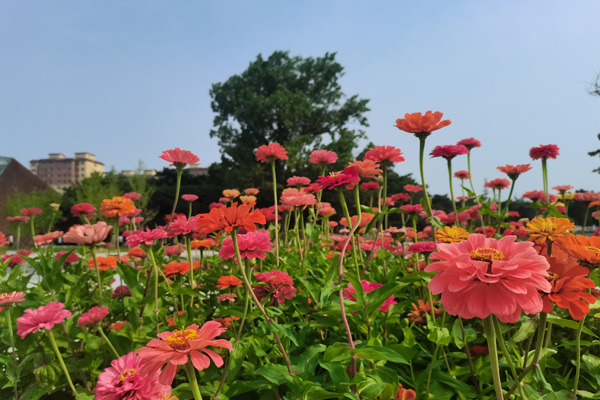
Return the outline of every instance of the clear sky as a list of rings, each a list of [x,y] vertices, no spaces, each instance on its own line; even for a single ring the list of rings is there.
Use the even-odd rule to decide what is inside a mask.
[[[80,151],[94,152],[107,168],[134,169],[140,159],[150,168],[160,169],[166,164],[158,158],[162,150],[179,147],[196,152],[204,166],[219,160],[217,141],[209,137],[213,117],[209,95],[210,85],[242,72],[259,53],[268,56],[275,50],[288,50],[294,55],[319,57],[326,52],[337,52],[337,59],[346,69],[341,85],[346,93],[370,99],[368,138],[376,144],[401,147],[407,161],[396,167],[397,173],[418,173],[418,139],[393,127],[395,120],[408,112],[439,110],[454,123],[428,137],[427,153],[436,145],[453,144],[466,137],[477,137],[484,145],[472,153],[475,184],[480,191],[484,180],[505,176],[494,168],[501,165],[530,163],[528,149],[541,144],[557,144],[562,152],[557,160],[549,160],[549,185],[570,184],[578,188],[600,191],[600,175],[590,172],[600,165],[600,158],[589,157],[586,152],[600,148],[600,99],[587,93],[600,68],[600,1],[580,1],[350,1],[178,1],[0,0],[0,129],[2,140],[0,155],[14,157],[25,165],[54,151],[71,156]],[[435,158],[426,162],[426,172],[432,193],[447,193],[446,162]],[[542,187],[539,160],[531,171],[519,178],[515,194]],[[467,167],[465,157],[455,159],[456,170]]]

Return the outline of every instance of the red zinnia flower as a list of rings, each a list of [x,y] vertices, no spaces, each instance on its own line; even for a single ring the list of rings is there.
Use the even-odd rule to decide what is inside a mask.
[[[82,314],[77,323],[78,326],[91,325],[97,323],[101,321],[109,314],[109,309],[105,305],[101,307],[95,307],[91,308],[88,312]]]
[[[409,133],[418,134],[424,134],[425,137],[434,131],[450,125],[452,121],[448,120],[442,121],[443,113],[437,112],[427,111],[424,116],[420,113],[405,114],[404,119],[396,119],[396,127],[399,129]]]
[[[71,208],[71,212],[73,216],[78,217],[82,214],[83,214],[88,218],[92,218],[95,214],[96,209],[95,207],[88,203],[80,203],[75,205]]]
[[[282,145],[278,143],[272,143],[267,145],[263,145],[259,147],[256,153],[256,160],[262,163],[270,161],[274,161],[278,159],[283,160],[287,160],[288,158],[286,149]]]
[[[430,256],[432,260],[439,260],[426,267],[425,272],[437,272],[428,285],[433,294],[441,294],[441,302],[449,313],[468,319],[475,317],[483,319],[494,313],[503,323],[514,323],[519,319],[522,309],[527,315],[542,311],[543,303],[539,292],[548,292],[552,289],[546,278],[549,265],[546,259],[538,254],[531,242],[515,242],[516,236],[508,236],[498,240],[472,233],[466,241],[450,244],[438,243],[438,251]]]
[[[310,154],[309,162],[313,164],[333,164],[337,161],[338,157],[336,153],[332,151],[324,150],[315,150]]]
[[[490,188],[498,190],[502,190],[508,188],[510,185],[510,181],[506,179],[501,178],[497,178],[491,181],[487,181],[484,183],[484,187]]]
[[[232,275],[228,275],[230,276],[221,276],[218,280],[218,284],[215,286],[220,289],[224,289],[232,287],[237,287],[242,286],[242,281],[238,278]]]
[[[524,173],[532,169],[530,165],[531,164],[515,165],[515,166],[507,164],[508,165],[502,166],[498,166],[497,169],[506,174],[507,174],[510,179],[514,181],[518,178],[520,174]]]
[[[458,179],[469,179],[470,175],[468,171],[464,170],[459,170],[454,173],[454,177]]]
[[[376,182],[362,182],[360,186],[363,190],[367,191],[374,190],[378,190],[379,188],[379,184]]]
[[[421,186],[417,185],[408,184],[404,186],[404,190],[411,193],[416,193],[423,190],[423,189]]]
[[[136,353],[142,358],[141,365],[141,373],[148,373],[159,371],[166,362],[167,364],[160,374],[159,383],[171,385],[179,366],[191,361],[197,370],[203,370],[209,367],[211,359],[218,368],[223,365],[223,357],[206,347],[210,346],[220,348],[226,348],[231,351],[233,350],[231,343],[223,339],[212,339],[226,331],[219,322],[208,321],[198,330],[199,325],[194,324],[181,331],[165,332],[158,334],[158,339],[154,339]]]
[[[175,166],[177,168],[183,168],[188,165],[196,164],[200,160],[198,156],[187,150],[183,150],[179,148],[174,149],[166,150],[158,157],[164,160],[172,163],[171,166]]]
[[[457,145],[461,145],[465,146],[470,152],[471,149],[481,147],[481,142],[478,140],[474,138],[466,138],[468,139],[464,139],[457,142]]]
[[[530,157],[534,160],[542,159],[545,160],[549,158],[556,159],[559,154],[559,150],[558,146],[553,144],[547,145],[540,145],[539,147],[535,147],[531,148],[529,153]]]
[[[198,226],[199,233],[207,234],[216,231],[223,230],[229,234],[235,228],[243,227],[248,231],[252,232],[257,229],[255,224],[266,225],[266,220],[263,214],[257,210],[251,210],[256,203],[244,203],[238,206],[237,201],[229,207],[211,209],[209,213],[199,215]]]
[[[453,158],[459,155],[464,155],[469,153],[468,149],[463,145],[446,145],[442,146],[436,146],[430,154],[433,157],[442,157],[448,160]]]
[[[382,164],[382,166],[388,166],[392,164],[405,161],[405,159],[402,155],[402,151],[394,146],[376,146],[370,149],[365,153],[364,158],[366,160],[371,160]]]
[[[24,208],[20,210],[21,213],[28,216],[41,214],[43,211],[42,209],[35,207],[31,207],[33,208]]]

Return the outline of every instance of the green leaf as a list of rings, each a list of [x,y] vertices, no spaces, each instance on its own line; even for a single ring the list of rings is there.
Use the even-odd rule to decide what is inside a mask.
[[[279,332],[290,339],[296,346],[300,346],[296,338],[290,329],[284,326],[279,324],[272,321],[268,326],[270,327],[273,332]]]
[[[376,399],[385,388],[385,387],[389,385],[385,383],[369,383],[360,390],[359,394],[362,396],[367,399]]]
[[[409,284],[402,282],[394,282],[386,284],[379,288],[367,294],[366,295],[367,309],[367,313],[371,316],[375,313],[390,296]]]
[[[347,373],[345,369],[338,364],[333,362],[323,361],[319,361],[319,365],[324,369],[328,371],[331,378],[333,384],[337,387],[342,383],[346,383],[350,381]]]
[[[351,357],[350,349],[346,343],[337,342],[327,348],[325,352],[323,357],[324,361],[331,362],[335,362],[347,359]]]
[[[143,289],[139,283],[138,278],[138,270],[129,265],[118,263],[117,268],[118,273],[123,279],[126,284],[130,290],[134,298],[138,299],[142,299],[143,295]]]
[[[269,381],[274,383],[278,385],[282,385],[286,383],[287,379],[284,374],[287,374],[287,370],[286,366],[282,365],[274,364],[267,364],[255,370],[255,374],[256,373],[262,376]]]
[[[518,330],[510,339],[511,342],[516,343],[520,342],[528,338],[536,331],[537,325],[531,318],[527,320],[522,322]]]
[[[557,316],[548,314],[547,319],[547,321],[553,324],[577,330],[578,329],[579,323],[574,321],[561,318]],[[590,330],[584,326],[582,330],[585,333],[596,338],[599,337],[595,334]]]
[[[303,392],[303,399],[310,400],[318,400],[338,398],[342,397],[343,395],[339,393],[331,392],[327,391],[319,386],[315,385]]]
[[[427,338],[432,342],[443,346],[447,346],[451,342],[452,338],[447,328],[441,328],[437,326],[431,326]]]
[[[351,351],[352,354],[359,358],[371,360],[381,360],[390,361],[395,363],[406,364],[410,363],[401,355],[395,351],[389,348],[377,346],[362,346],[364,347],[357,348]]]

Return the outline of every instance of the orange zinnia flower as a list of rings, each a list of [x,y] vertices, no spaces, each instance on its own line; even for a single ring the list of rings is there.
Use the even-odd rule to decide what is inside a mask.
[[[101,257],[103,256],[97,256],[96,259],[97,259],[98,267],[99,270],[105,271],[109,269],[116,269],[117,263],[117,257],[113,256]],[[93,258],[90,258],[88,262],[88,268],[95,268],[95,266]]]
[[[212,239],[205,239],[201,240],[193,240],[191,243],[191,248],[194,249],[205,248],[209,248],[215,245],[215,241]]]
[[[458,227],[454,226],[452,227],[444,226],[444,228],[436,231],[436,240],[446,243],[454,243],[461,242],[468,239],[469,233],[465,229]]]
[[[597,301],[595,296],[587,292],[587,289],[591,289],[595,287],[595,283],[587,277],[589,273],[588,269],[578,265],[574,259],[569,257],[560,260],[553,257],[547,257],[550,265],[548,281],[550,281],[552,288],[549,294],[543,296],[544,307],[542,311],[548,313],[552,311],[554,302],[559,308],[568,309],[574,320],[581,320],[590,311],[589,304],[593,304]]]
[[[353,168],[358,173],[360,177],[365,178],[377,178],[383,171],[379,169],[380,165],[374,161],[369,159],[365,159],[364,161],[357,161],[349,162],[349,166]]]
[[[231,199],[233,199],[239,196],[241,192],[235,189],[224,189],[222,193],[224,197]]]
[[[406,132],[416,134],[417,138],[421,136],[426,137],[432,132],[452,124],[450,120],[441,121],[444,113],[438,112],[427,111],[424,116],[420,113],[405,114],[404,119],[396,119],[396,126],[397,128]]]
[[[361,213],[361,221],[359,227],[366,227],[373,219],[375,215],[374,214],[366,213]],[[350,221],[353,227],[355,226],[357,221],[358,221],[358,216],[355,215],[350,217]],[[348,226],[347,220],[344,216],[340,221],[340,224],[344,226]]]
[[[266,224],[266,220],[263,214],[257,210],[251,210],[255,203],[244,203],[238,206],[237,201],[229,207],[219,208],[213,208],[208,214],[201,214],[198,223],[198,229],[201,234],[206,234],[217,231],[222,230],[228,233],[235,228],[243,226],[247,231],[252,232],[257,229],[255,224]]]
[[[560,249],[570,256],[577,259],[581,264],[587,267],[596,267],[596,264],[600,264],[600,237],[590,237],[579,235],[568,235],[555,242]]]
[[[561,218],[551,217],[547,218],[537,217],[529,222],[524,229],[525,231],[530,232],[530,236],[528,240],[537,242],[538,243],[553,242],[560,238],[567,236],[569,233],[566,231],[574,229],[574,223],[565,218]]]
[[[136,208],[132,200],[122,197],[117,196],[110,199],[104,199],[101,205],[101,213],[104,217],[111,218],[123,216],[128,213],[134,212]]]
[[[222,276],[218,279],[218,283],[216,286],[217,288],[222,289],[233,287],[241,286],[242,281],[236,277],[232,275],[228,276]]]

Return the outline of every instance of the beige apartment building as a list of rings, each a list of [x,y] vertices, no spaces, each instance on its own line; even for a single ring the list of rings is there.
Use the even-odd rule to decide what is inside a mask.
[[[96,160],[96,155],[85,152],[75,153],[75,158],[67,158],[63,153],[50,153],[48,158],[30,161],[30,170],[52,187],[60,192],[72,185],[78,183],[95,172],[102,174],[104,173],[104,164]]]

